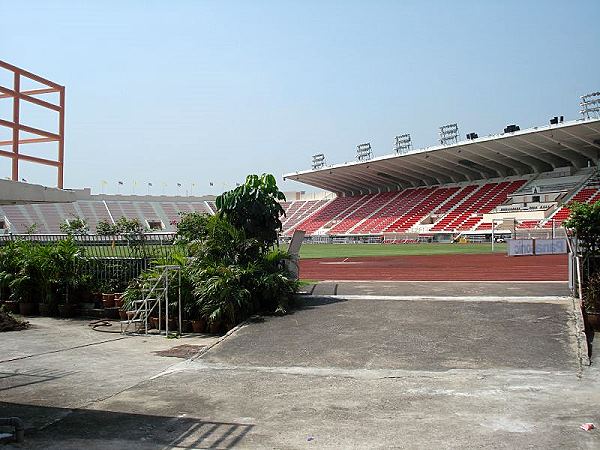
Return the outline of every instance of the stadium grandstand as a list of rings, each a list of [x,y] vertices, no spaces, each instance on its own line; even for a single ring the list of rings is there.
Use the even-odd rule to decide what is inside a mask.
[[[549,125],[522,130],[517,126],[508,126],[502,134],[480,138],[472,132],[465,141],[458,141],[457,133],[453,142],[423,149],[303,171],[284,175],[284,179],[294,180],[335,193],[336,197],[326,201],[291,202],[286,209],[293,214],[286,221],[285,234],[289,235],[296,229],[305,230],[308,236],[371,240],[376,237],[386,242],[407,242],[424,238],[435,241],[461,236],[473,240],[491,239],[492,233],[512,235],[516,232],[564,233],[560,225],[570,214],[567,206],[570,201],[593,202],[600,200],[600,175],[598,169],[600,150],[600,119],[588,118],[567,122],[554,117]],[[305,217],[297,211],[308,212]]]

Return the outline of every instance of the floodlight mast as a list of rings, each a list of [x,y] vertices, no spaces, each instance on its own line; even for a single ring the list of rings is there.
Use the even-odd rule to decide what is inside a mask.
[[[594,93],[587,94],[580,97],[581,99],[580,105],[582,109],[580,111],[584,118],[585,119],[596,118],[600,118],[600,92],[592,92]]]
[[[326,164],[325,155],[323,154],[316,154],[312,156],[312,169],[315,170],[322,169]]]
[[[373,158],[371,145],[370,143],[365,143],[363,144],[359,144],[357,147],[357,153],[356,151],[358,161],[367,161]]]
[[[450,124],[439,127],[440,143],[443,145],[447,145],[458,142],[459,131],[456,123]]]
[[[395,137],[394,150],[396,154],[406,154],[412,150],[412,145],[411,138],[410,134],[403,134]]]

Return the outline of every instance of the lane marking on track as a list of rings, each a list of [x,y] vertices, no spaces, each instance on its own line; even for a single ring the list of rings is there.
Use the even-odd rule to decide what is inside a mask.
[[[325,279],[323,280],[318,280],[319,282],[342,283],[446,283],[467,284],[474,283],[483,284],[487,283],[502,284],[542,284],[546,283],[567,285],[568,280],[561,281],[557,280],[516,280],[512,281],[506,280],[479,280],[475,279],[471,280],[371,280],[367,279],[363,280]]]
[[[572,299],[567,296],[524,296],[520,297],[508,296],[434,296],[430,295],[412,296],[376,295],[351,295],[340,294],[336,295],[314,295],[310,298],[355,300],[384,301],[417,301],[440,302],[475,302],[486,303],[490,302],[509,303],[544,303],[568,305],[572,303]]]
[[[358,261],[347,261],[343,260],[345,261],[326,262],[322,262],[318,264],[325,265],[349,265],[364,264],[364,262]]]

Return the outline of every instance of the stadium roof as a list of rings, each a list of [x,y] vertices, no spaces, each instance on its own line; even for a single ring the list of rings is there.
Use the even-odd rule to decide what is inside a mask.
[[[597,165],[600,158],[600,119],[586,119],[478,138],[457,143],[414,150],[402,155],[393,154],[374,158],[368,161],[343,163],[322,168],[285,174],[283,180],[293,180],[343,195],[375,193],[412,187],[454,183],[551,171],[559,167],[572,166],[576,168],[586,167],[590,164]]]

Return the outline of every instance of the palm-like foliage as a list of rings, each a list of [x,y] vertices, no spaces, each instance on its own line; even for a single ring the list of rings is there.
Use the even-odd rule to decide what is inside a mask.
[[[227,219],[233,226],[245,232],[247,237],[256,239],[263,248],[270,246],[277,242],[278,232],[282,230],[281,216],[286,215],[279,201],[285,201],[285,196],[278,188],[274,176],[270,174],[263,174],[262,176],[254,175],[247,176],[245,183],[230,191],[224,193],[216,199],[216,205],[220,215]]]
[[[204,267],[196,272],[193,282],[195,286],[194,293],[196,297],[200,314],[208,319],[211,323],[223,321],[235,324],[244,319],[252,313],[251,292],[244,284],[245,272],[243,268],[235,265],[218,265]]]

